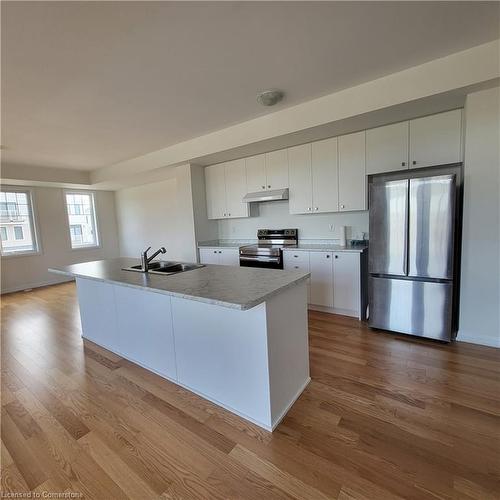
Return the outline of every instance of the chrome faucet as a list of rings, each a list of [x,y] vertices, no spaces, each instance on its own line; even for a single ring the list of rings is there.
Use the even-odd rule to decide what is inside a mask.
[[[163,254],[166,253],[166,248],[162,247],[149,257],[148,256],[147,254],[151,247],[148,247],[145,251],[141,253],[141,271],[144,272],[148,272],[149,268],[149,264],[155,257],[161,253]]]

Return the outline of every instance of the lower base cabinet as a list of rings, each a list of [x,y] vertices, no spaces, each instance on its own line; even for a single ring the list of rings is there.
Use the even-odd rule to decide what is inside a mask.
[[[286,250],[284,254],[284,270],[299,270],[310,273],[308,302],[311,307],[336,313],[364,319],[363,309],[365,302],[366,288],[362,285],[364,281],[362,276],[363,268],[362,263],[366,258],[366,252],[350,252],[300,251]]]
[[[360,254],[356,253],[343,252],[333,253],[333,307],[340,311],[352,311],[360,314],[361,303]]]
[[[199,248],[200,263],[205,264],[225,265],[234,266],[239,266],[239,250],[234,248]]]
[[[330,308],[334,308],[334,288],[331,283],[334,282],[332,259],[332,252],[310,252],[309,254],[311,279],[310,290],[310,298],[309,302],[312,304]]]

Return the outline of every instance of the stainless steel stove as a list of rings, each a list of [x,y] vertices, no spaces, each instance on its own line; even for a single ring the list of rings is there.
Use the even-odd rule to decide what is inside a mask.
[[[256,267],[278,269],[283,269],[283,255],[282,248],[286,246],[297,246],[298,238],[298,229],[259,229],[257,233],[258,243],[253,245],[244,246],[240,248],[240,266],[247,267]]]

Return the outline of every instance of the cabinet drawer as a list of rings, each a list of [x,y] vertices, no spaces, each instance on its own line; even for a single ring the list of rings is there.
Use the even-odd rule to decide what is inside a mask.
[[[284,268],[290,270],[302,270],[309,273],[310,269],[309,252],[299,251],[284,251]]]

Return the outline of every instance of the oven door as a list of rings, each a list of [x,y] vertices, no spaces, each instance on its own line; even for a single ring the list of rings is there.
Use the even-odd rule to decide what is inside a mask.
[[[258,255],[260,256],[252,255],[240,255],[240,267],[253,267],[262,268],[279,269],[283,269],[283,262],[281,256],[268,256]]]

